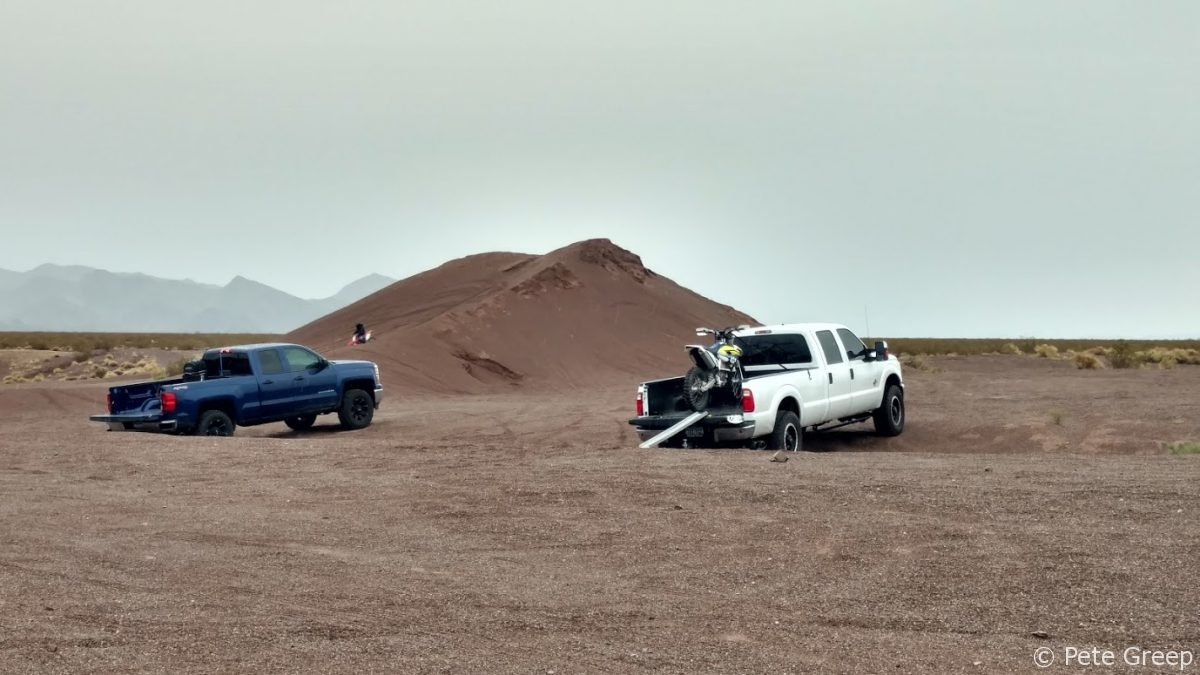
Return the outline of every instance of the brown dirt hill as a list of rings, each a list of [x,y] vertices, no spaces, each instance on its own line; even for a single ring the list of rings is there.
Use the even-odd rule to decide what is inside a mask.
[[[688,366],[682,345],[696,341],[695,326],[759,323],[748,315],[697,294],[647,269],[636,255],[603,238],[576,243],[541,256],[512,253],[488,253],[461,258],[399,282],[290,333],[286,338],[318,349],[331,358],[365,358],[379,363],[386,386],[391,389],[475,393],[520,389],[567,389],[626,383],[683,373]],[[373,333],[372,342],[349,348],[346,343],[356,322],[364,322]]]

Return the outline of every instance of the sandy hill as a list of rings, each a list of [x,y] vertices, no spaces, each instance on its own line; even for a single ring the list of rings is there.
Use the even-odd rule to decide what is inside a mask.
[[[399,282],[292,332],[287,338],[313,347],[334,358],[364,358],[379,362],[386,386],[405,390],[422,389],[439,392],[484,392],[517,388],[555,389],[637,382],[652,377],[682,374],[689,365],[682,345],[695,341],[694,328],[700,325],[758,323],[749,316],[697,294],[647,269],[636,255],[602,238],[577,243],[541,256],[512,253],[487,253],[461,258]],[[345,346],[357,322],[364,322],[375,336],[367,346]]]

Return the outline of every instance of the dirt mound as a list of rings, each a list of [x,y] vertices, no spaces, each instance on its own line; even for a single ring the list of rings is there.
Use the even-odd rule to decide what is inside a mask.
[[[688,367],[682,345],[695,340],[695,326],[758,323],[750,316],[697,294],[646,268],[639,257],[604,238],[576,243],[541,256],[512,253],[488,253],[461,258],[396,283],[360,301],[294,331],[286,338],[311,346],[334,358],[367,358],[380,364],[386,387],[408,390],[472,393],[514,389],[568,389],[634,382],[651,377],[681,374]],[[357,322],[365,323],[373,332],[373,341],[364,346],[345,346]]]

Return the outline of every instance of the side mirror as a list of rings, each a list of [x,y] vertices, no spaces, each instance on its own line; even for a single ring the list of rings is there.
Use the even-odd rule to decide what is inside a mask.
[[[876,341],[874,347],[874,356],[875,360],[887,360],[889,356],[887,344],[885,341]]]

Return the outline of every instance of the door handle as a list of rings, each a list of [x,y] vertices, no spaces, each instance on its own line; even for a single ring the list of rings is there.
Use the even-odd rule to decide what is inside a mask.
[[[300,381],[306,379],[302,376],[298,376],[294,378],[296,382],[297,381]]]
[[[829,373],[828,374],[828,380],[831,385],[833,382],[833,377],[831,372]]]
[[[852,381],[854,378],[854,370],[852,369],[850,369],[850,374]]]
[[[263,380],[261,383],[261,384],[266,385],[272,384],[275,382],[272,380]]]

